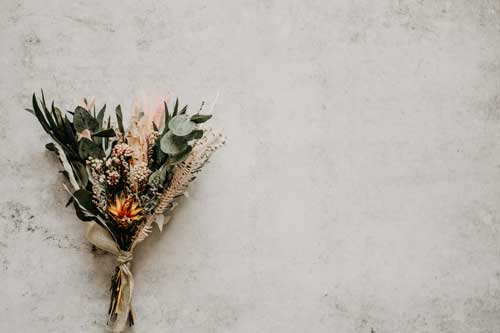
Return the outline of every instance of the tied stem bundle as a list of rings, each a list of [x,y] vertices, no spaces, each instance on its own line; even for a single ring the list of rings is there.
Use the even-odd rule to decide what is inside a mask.
[[[25,109],[33,114],[54,141],[45,146],[57,155],[64,169],[63,173],[72,188],[65,187],[71,196],[68,205],[72,203],[79,218],[88,223],[86,237],[90,243],[116,257],[117,265],[111,283],[111,296],[108,317],[113,332],[122,332],[135,321],[132,303],[134,284],[131,265],[136,247],[150,235],[155,223],[160,231],[165,223],[169,220],[178,198],[182,196],[214,152],[224,144],[224,137],[212,129],[204,127],[204,123],[210,119],[211,115],[201,114],[204,102],[197,113],[188,116],[187,106],[181,107],[177,99],[170,112],[166,102],[152,108],[150,103],[135,103],[129,127],[125,132],[121,107],[117,106],[114,112],[114,122],[109,114],[106,120],[106,105],[96,112],[95,103],[86,100],[73,111],[63,114],[53,103],[48,108],[43,93],[40,101],[34,94],[32,99],[33,109]]]

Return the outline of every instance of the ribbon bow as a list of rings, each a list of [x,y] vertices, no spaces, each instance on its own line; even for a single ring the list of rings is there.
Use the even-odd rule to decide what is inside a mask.
[[[117,257],[117,260],[121,283],[120,289],[117,301],[115,313],[117,314],[116,318],[113,323],[112,330],[113,333],[118,333],[122,332],[126,329],[128,319],[131,314],[132,310],[131,304],[134,285],[133,276],[130,269],[130,264],[133,259],[132,251],[122,251],[111,236],[105,229],[94,222],[88,222],[86,237],[88,241],[100,249],[113,254]],[[110,319],[114,314],[110,313]]]

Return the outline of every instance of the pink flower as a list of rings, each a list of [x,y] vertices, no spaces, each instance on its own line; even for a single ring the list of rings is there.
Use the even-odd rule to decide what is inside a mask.
[[[79,135],[79,139],[84,138],[88,138],[86,139],[92,140],[91,133],[89,129],[86,129],[84,130],[77,135]]]

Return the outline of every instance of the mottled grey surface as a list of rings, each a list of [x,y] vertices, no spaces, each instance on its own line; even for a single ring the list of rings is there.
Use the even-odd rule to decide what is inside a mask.
[[[57,161],[42,147],[49,139],[32,116],[21,110],[29,105],[30,94],[41,87],[67,109],[84,96],[93,96],[111,106],[121,102],[128,110],[136,91],[164,89],[177,94],[194,106],[221,91],[215,122],[224,129],[230,143],[217,155],[193,187],[163,234],[156,233],[138,250],[135,263],[137,324],[132,332],[372,332],[380,333],[447,332],[451,333],[500,332],[500,4],[499,0],[287,1],[0,1],[0,285],[0,332],[106,332],[109,279],[114,269],[113,257],[92,250],[83,237],[84,226],[65,205],[68,196],[61,185]]]

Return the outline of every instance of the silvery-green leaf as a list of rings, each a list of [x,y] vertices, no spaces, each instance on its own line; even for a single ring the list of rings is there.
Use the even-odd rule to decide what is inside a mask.
[[[192,146],[187,145],[185,149],[178,153],[174,155],[170,155],[167,160],[167,164],[172,165],[174,165],[183,161],[188,157],[192,150]]]
[[[192,121],[191,121],[189,116],[185,114],[179,114],[174,117],[170,120],[168,124],[169,128],[173,133],[174,135],[179,136],[185,136],[189,134],[195,129],[196,125],[197,124]]]
[[[187,145],[186,141],[181,137],[176,137],[172,132],[168,132],[161,138],[160,143],[160,147],[163,152],[170,155],[175,155],[181,153],[185,148],[186,150]]]

